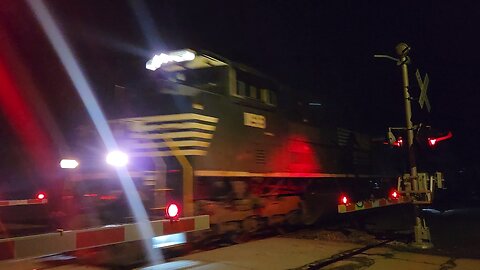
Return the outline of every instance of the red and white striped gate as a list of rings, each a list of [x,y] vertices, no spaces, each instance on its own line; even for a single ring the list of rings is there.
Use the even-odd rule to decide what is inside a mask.
[[[81,230],[69,231],[60,231],[53,233],[12,238],[0,239],[0,261],[32,258],[56,254],[90,248],[105,246],[127,242],[142,240],[138,224],[132,224],[112,225],[101,227]],[[203,215],[201,216],[187,217],[176,220],[161,220],[151,221],[150,223],[155,236],[159,236],[185,232],[204,230],[209,228],[209,215]]]

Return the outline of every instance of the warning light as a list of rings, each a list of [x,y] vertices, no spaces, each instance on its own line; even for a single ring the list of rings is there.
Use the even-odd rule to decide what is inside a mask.
[[[440,137],[435,138],[431,137],[428,138],[428,143],[430,147],[435,147],[436,144],[441,141],[449,139],[453,137],[452,133],[449,131],[447,135]]]
[[[172,203],[170,204],[168,204],[165,210],[165,214],[167,218],[169,218],[173,219],[178,218],[180,211],[179,207],[176,204]]]
[[[398,138],[394,143],[393,141],[393,146],[400,147],[404,146],[403,145],[403,141],[402,137],[398,137]]]
[[[340,203],[346,204],[349,203],[349,198],[345,195],[341,195],[340,198]]]
[[[397,191],[395,190],[394,190],[390,193],[390,197],[393,199],[398,199],[399,195]]]
[[[41,200],[46,199],[46,194],[43,192],[39,192],[36,196],[37,199]]]

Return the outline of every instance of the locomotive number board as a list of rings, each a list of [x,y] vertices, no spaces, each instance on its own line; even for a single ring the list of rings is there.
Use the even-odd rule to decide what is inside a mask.
[[[265,116],[256,114],[248,113],[244,112],[244,125],[257,128],[265,129],[266,127],[266,120]]]

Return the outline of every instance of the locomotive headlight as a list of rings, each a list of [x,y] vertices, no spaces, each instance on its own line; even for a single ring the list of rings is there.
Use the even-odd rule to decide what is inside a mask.
[[[78,161],[77,161],[73,159],[62,159],[60,162],[60,167],[63,169],[75,169],[79,165]]]
[[[162,53],[158,55],[156,55],[146,63],[146,68],[150,70],[154,71],[161,67],[163,64],[167,64],[173,62],[182,62],[194,60],[196,56],[194,51],[186,49],[186,50],[173,51],[168,53]]]
[[[124,166],[128,164],[128,156],[126,153],[119,151],[113,151],[109,153],[108,153],[106,157],[106,162],[111,165],[116,167],[120,167]]]

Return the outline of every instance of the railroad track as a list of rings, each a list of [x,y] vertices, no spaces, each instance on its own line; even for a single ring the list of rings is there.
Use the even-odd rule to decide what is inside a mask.
[[[395,240],[391,239],[389,240],[381,241],[381,242],[368,245],[363,247],[345,251],[334,255],[328,258],[319,260],[305,265],[297,268],[289,269],[292,270],[313,270],[320,269],[327,266],[344,260],[349,259],[355,256],[363,253],[368,250],[386,245]],[[369,260],[365,260],[363,266],[362,264],[358,265],[359,268],[369,266]]]

